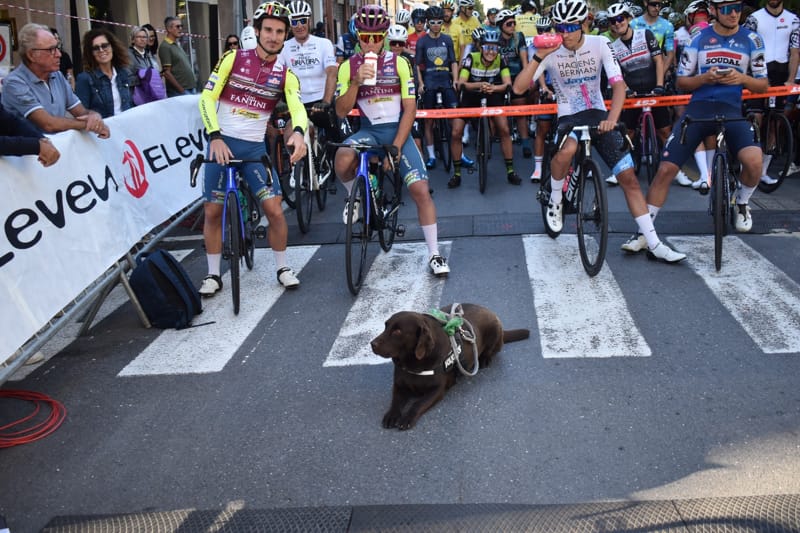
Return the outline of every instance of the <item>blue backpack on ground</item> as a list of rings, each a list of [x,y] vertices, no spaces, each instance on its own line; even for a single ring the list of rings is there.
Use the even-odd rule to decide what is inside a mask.
[[[157,249],[149,253],[139,255],[136,260],[137,264],[130,276],[129,282],[146,315],[154,327],[165,329],[169,328],[182,329],[190,326],[194,316],[202,312],[202,305],[199,293],[187,273],[176,259],[165,250]]]

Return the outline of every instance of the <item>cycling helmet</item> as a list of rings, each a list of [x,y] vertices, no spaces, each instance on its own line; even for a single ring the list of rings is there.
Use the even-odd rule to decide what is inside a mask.
[[[624,15],[631,16],[630,8],[628,5],[621,3],[616,3],[608,7],[607,13],[609,18],[614,18],[620,15]]]
[[[679,12],[675,11],[670,14],[668,20],[673,26],[673,28],[677,30],[685,24],[684,15]]]
[[[668,19],[669,15],[673,12],[672,8],[668,6],[664,6],[659,12],[659,16],[665,19]]]
[[[358,32],[384,32],[390,27],[390,21],[384,9],[380,5],[368,4],[361,7],[356,14],[356,27]]]
[[[537,19],[536,24],[537,31],[540,33],[545,33],[549,32],[552,27],[552,22],[550,18],[546,16],[542,16]]]
[[[586,19],[589,13],[588,5],[582,0],[557,0],[552,9],[551,16],[552,20],[557,24],[581,23]]]
[[[253,26],[257,28],[261,28],[261,21],[265,18],[270,18],[280,20],[284,22],[289,27],[289,11],[284,5],[277,2],[266,2],[259,5],[253,13]]]
[[[689,4],[686,8],[684,12],[685,17],[693,14],[699,11],[708,11],[708,6],[705,0],[695,0]]]
[[[386,37],[387,41],[398,41],[407,42],[408,38],[408,32],[406,28],[398,24],[390,26],[387,32]]]
[[[395,24],[408,24],[411,19],[411,13],[407,10],[401,9],[396,13],[395,20]]]
[[[520,5],[521,12],[524,13],[530,11],[538,11],[537,3],[533,0],[523,0],[521,4]]]
[[[442,20],[444,15],[442,7],[438,6],[432,6],[427,9],[426,14],[426,20]]]
[[[480,42],[482,44],[498,44],[500,39],[500,32],[494,28],[486,29],[481,37]]]
[[[499,9],[494,7],[490,8],[486,11],[487,16],[493,15],[497,15],[499,13]]]
[[[480,43],[486,31],[486,28],[482,26],[478,26],[480,27],[475,28],[472,33],[471,35],[473,39],[475,42]]]
[[[596,11],[594,22],[594,26],[599,29],[605,31],[609,25],[609,21],[608,12],[604,10]]]
[[[440,7],[444,10],[445,9],[449,9],[452,11],[456,10],[455,9],[455,1],[453,0],[444,0],[440,3]]]
[[[643,9],[641,6],[635,5],[630,6],[630,10],[632,17],[637,18],[643,15]]]
[[[458,5],[460,8],[467,7],[471,8],[475,6],[475,0],[458,0]]]
[[[496,17],[495,22],[498,26],[502,25],[506,19],[514,19],[516,15],[511,10],[507,9],[503,9],[498,13]]]
[[[411,18],[413,23],[416,24],[419,22],[425,22],[427,19],[426,13],[426,9],[422,8],[415,8],[411,13]]]
[[[293,0],[286,4],[289,14],[289,18],[292,19],[310,17],[312,13],[311,6],[310,4],[303,0]]]

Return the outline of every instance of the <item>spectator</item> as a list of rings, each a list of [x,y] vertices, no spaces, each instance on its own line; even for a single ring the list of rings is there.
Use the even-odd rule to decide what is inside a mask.
[[[154,58],[158,58],[158,51],[159,45],[157,37],[157,32],[151,24],[147,23],[141,26],[141,27],[146,30],[148,34],[147,47],[150,53]]]
[[[84,35],[82,49],[85,70],[79,74],[76,81],[76,94],[87,107],[99,113],[104,119],[118,114],[132,107],[132,98],[128,67],[129,63],[128,55],[122,43],[106,28],[97,28],[89,31]]]
[[[240,44],[238,36],[234,34],[229,34],[226,38],[223,53],[232,50],[238,49],[240,46]]]
[[[28,122],[19,118],[4,110],[0,103],[0,156],[13,156],[38,155],[39,162],[45,167],[52,165],[59,159],[60,153],[50,141]]]
[[[139,69],[144,68],[153,68],[160,70],[158,62],[154,55],[152,54],[148,45],[149,33],[145,27],[134,26],[131,32],[131,45],[128,51],[131,76],[131,80],[135,86],[137,80],[136,76]]]
[[[314,35],[321,38],[326,38],[326,35],[324,23],[322,21],[318,21],[315,26]]]
[[[164,22],[166,33],[164,40],[158,48],[158,54],[163,70],[167,91],[167,96],[171,97],[186,94],[196,94],[197,82],[188,56],[178,42],[181,36],[183,24],[178,17],[167,17]]]
[[[30,23],[21,28],[18,36],[19,52],[23,62],[3,81],[3,103],[7,110],[18,117],[28,119],[44,133],[54,133],[72,129],[90,131],[97,134],[100,138],[107,138],[111,135],[100,114],[86,109],[59,69],[60,57],[58,42],[46,26]]]
[[[73,67],[73,63],[70,56],[63,48],[63,43],[56,29],[54,28],[50,28],[51,32],[57,40],[61,54],[59,69],[66,79],[69,81],[73,91],[75,87],[75,80]]]

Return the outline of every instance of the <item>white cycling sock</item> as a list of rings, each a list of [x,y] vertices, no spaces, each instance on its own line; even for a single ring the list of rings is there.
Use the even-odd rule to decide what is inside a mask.
[[[535,163],[535,170],[537,173],[541,173],[541,169],[543,160],[543,156],[536,156],[534,157]]]
[[[700,174],[700,178],[703,182],[708,183],[708,170],[707,159],[705,151],[695,151],[694,155]]]
[[[432,145],[428,145],[427,147],[428,155],[430,159],[434,159],[435,157],[434,147]]]
[[[346,190],[346,198],[349,198],[351,192],[354,185],[355,181],[354,179],[350,179],[352,180],[346,182],[342,180],[342,183]]]
[[[762,169],[762,176],[768,175],[767,174],[767,170],[771,161],[772,157],[772,155],[764,154],[763,156]]]
[[[287,267],[286,254],[285,250],[281,251],[273,250],[274,258],[275,258],[276,270],[279,270],[284,267]]]
[[[563,191],[563,187],[565,179],[566,178],[558,180],[551,176],[551,194],[550,198],[552,203],[555,205],[562,203]]]
[[[705,150],[704,153],[705,153],[707,168],[707,172],[710,174],[713,168],[713,163],[715,152],[715,150]]]
[[[436,223],[428,225],[423,225],[421,226],[428,250],[430,255],[439,255],[438,244],[438,227]]]
[[[213,275],[220,276],[220,269],[222,254],[218,253],[219,254],[207,254],[208,274]]]
[[[648,212],[650,216],[651,220],[655,220],[660,210],[660,207],[651,204],[647,204]]]
[[[736,204],[745,204],[749,203],[749,200],[753,193],[756,189],[756,187],[750,187],[743,184],[742,185],[738,192],[736,196]]]
[[[644,214],[635,218],[640,233],[645,236],[648,246],[651,250],[657,246],[660,241],[658,237],[650,214]]]

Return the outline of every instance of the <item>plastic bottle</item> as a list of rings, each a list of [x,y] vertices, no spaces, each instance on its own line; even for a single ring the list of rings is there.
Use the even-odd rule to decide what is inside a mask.
[[[377,71],[377,61],[378,57],[376,53],[372,52],[368,52],[364,54],[364,63],[369,65],[370,64],[372,65],[374,70],[374,74],[372,78],[365,79],[362,85],[371,86],[376,85]]]

